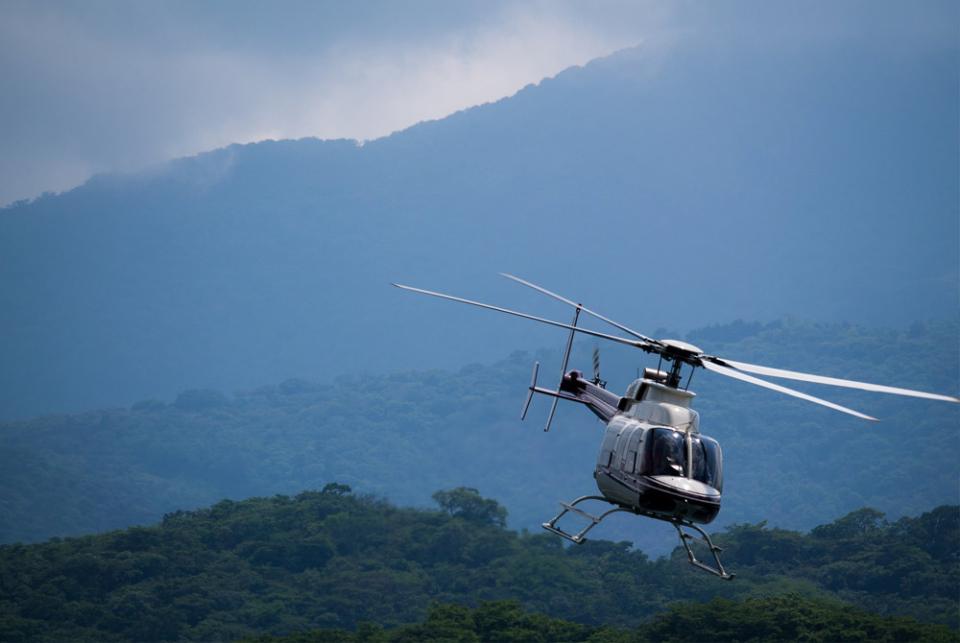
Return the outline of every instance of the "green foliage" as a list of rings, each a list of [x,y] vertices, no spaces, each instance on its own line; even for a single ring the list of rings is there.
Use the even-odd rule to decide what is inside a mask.
[[[257,643],[326,643],[330,641],[344,643],[417,643],[421,641],[441,641],[455,643],[478,643],[488,641],[527,643],[552,643],[560,641],[594,641],[609,640],[595,637],[604,630],[563,620],[525,612],[517,601],[488,601],[473,609],[459,605],[439,604],[431,607],[424,622],[400,626],[387,630],[368,623],[361,624],[353,631],[338,629],[313,630],[281,637],[263,636],[248,640]]]
[[[871,508],[863,508],[848,515],[828,525],[819,526],[811,532],[813,536],[829,539],[857,538],[863,535],[879,532],[884,517],[883,513]]]
[[[658,616],[648,625],[641,628],[642,640],[700,643],[705,640],[716,641],[815,641],[830,642],[885,641],[958,641],[957,634],[947,628],[921,624],[911,619],[882,617],[833,601],[813,600],[794,594],[758,599],[748,599],[739,603],[719,598],[702,605],[689,604],[672,608],[668,613]]]
[[[433,498],[442,509],[453,517],[460,517],[470,522],[482,524],[491,524],[504,527],[506,523],[507,511],[494,500],[482,498],[477,489],[464,487],[460,487],[449,491],[439,491],[433,494]]]
[[[808,535],[755,525],[739,525],[717,536],[738,579],[723,583],[689,567],[678,550],[672,559],[652,560],[624,542],[593,541],[567,548],[554,536],[505,530],[499,504],[463,487],[437,493],[445,511],[401,509],[374,497],[353,494],[346,485],[330,483],[322,491],[220,503],[200,511],[168,513],[158,525],[31,545],[0,545],[0,640],[217,640],[324,629],[321,640],[505,640],[528,641],[579,640],[606,641],[647,640],[629,628],[640,628],[655,640],[679,639],[691,622],[702,628],[716,620],[716,632],[770,639],[786,631],[801,633],[827,627],[830,605],[808,602],[839,599],[885,615],[905,615],[957,627],[956,600],[960,575],[958,507],[943,507],[924,515],[888,523],[873,515],[873,529],[850,532],[842,528],[870,513],[856,512]],[[872,637],[884,623],[909,640],[917,630],[933,641],[949,630],[927,629],[910,619],[895,621],[855,617],[842,627]],[[736,603],[712,603],[705,607],[685,606],[649,621],[682,601],[706,602],[719,597]],[[794,596],[772,604],[748,600],[785,594]],[[477,521],[456,513],[463,507],[482,510]]]
[[[264,636],[249,640],[258,643],[364,643],[451,642],[478,643],[482,641],[537,643],[643,643],[669,641],[678,643],[788,641],[857,642],[861,641],[900,642],[914,641],[949,642],[958,640],[957,634],[944,627],[922,624],[910,619],[882,617],[835,602],[810,599],[794,594],[739,602],[717,599],[703,605],[683,604],[672,607],[649,623],[632,629],[586,626],[559,619],[524,612],[518,603],[510,601],[486,602],[474,609],[453,605],[434,605],[424,622],[385,630],[368,624],[354,630],[314,630],[281,637]]]

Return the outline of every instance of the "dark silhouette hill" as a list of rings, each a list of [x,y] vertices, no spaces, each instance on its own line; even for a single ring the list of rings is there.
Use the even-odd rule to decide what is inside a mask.
[[[231,640],[259,634],[284,634],[316,628],[353,628],[363,622],[395,626],[422,620],[432,603],[477,604],[482,601],[515,600],[527,609],[587,626],[637,627],[680,601],[702,603],[718,597],[728,601],[671,612],[652,622],[651,639],[662,640],[686,620],[700,629],[698,639],[741,638],[751,631],[768,639],[794,630],[820,632],[822,640],[872,640],[888,630],[900,633],[882,640],[949,640],[956,632],[914,621],[956,626],[957,560],[960,508],[946,505],[923,515],[887,522],[879,512],[864,508],[805,534],[744,524],[719,536],[739,577],[731,583],[709,578],[688,565],[679,550],[670,558],[653,560],[621,543],[599,540],[565,548],[554,536],[522,534],[503,528],[497,503],[470,489],[451,489],[445,512],[400,508],[374,498],[354,495],[345,485],[329,484],[321,491],[220,503],[202,511],[169,513],[158,525],[33,545],[0,545],[0,637],[4,640]],[[859,606],[842,616],[837,601]],[[894,621],[863,613],[908,616]],[[743,600],[769,597],[760,606]]]
[[[956,316],[958,268],[956,50],[881,50],[863,44],[721,54],[711,48],[658,52],[628,50],[527,87],[514,96],[361,145],[353,141],[275,141],[220,149],[136,175],[97,176],[77,189],[0,211],[0,418],[97,407],[206,387],[231,390],[292,377],[333,378],[336,374],[441,367],[492,359],[513,349],[561,341],[558,332],[416,299],[387,286],[396,280],[550,312],[493,275],[502,269],[539,281],[647,332],[663,326],[685,330],[740,318],[768,321],[784,315],[881,325]]]

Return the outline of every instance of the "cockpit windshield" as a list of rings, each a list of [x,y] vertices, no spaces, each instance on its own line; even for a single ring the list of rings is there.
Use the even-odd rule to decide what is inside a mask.
[[[719,445],[715,439],[701,435],[691,436],[693,459],[693,478],[722,492],[722,458]]]
[[[686,473],[686,450],[684,434],[668,429],[659,429],[654,429],[650,440],[647,444],[648,464],[645,471],[650,475],[667,475],[684,477]]]
[[[692,465],[688,476],[687,443],[688,434],[666,428],[657,428],[651,432],[644,449],[644,472],[648,475],[659,475],[690,477],[722,492],[722,458],[719,444],[712,438],[698,434],[689,435],[692,458]]]

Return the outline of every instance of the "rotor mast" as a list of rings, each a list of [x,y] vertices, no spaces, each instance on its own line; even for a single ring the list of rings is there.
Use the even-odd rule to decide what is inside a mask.
[[[679,388],[682,378],[682,364],[689,364],[694,371],[699,364],[696,358],[703,353],[699,347],[679,340],[666,339],[660,341],[663,347],[660,353],[661,359],[671,362],[671,366],[664,384],[672,388]]]

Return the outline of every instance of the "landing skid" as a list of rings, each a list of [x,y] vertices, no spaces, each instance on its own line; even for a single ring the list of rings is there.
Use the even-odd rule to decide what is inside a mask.
[[[633,514],[632,510],[617,506],[605,512],[598,517],[588,513],[575,506],[581,502],[589,500],[597,500],[611,504],[604,498],[600,496],[582,496],[569,503],[560,503],[563,508],[561,512],[548,522],[542,524],[543,528],[577,544],[582,544],[585,540],[585,535],[609,515],[618,512],[629,512]],[[567,512],[573,512],[591,521],[591,523],[575,534],[567,533],[555,525]]]
[[[569,503],[561,502],[562,510],[551,520],[542,524],[543,528],[576,544],[582,544],[586,540],[585,536],[606,517],[616,512],[626,512],[668,522],[674,526],[688,557],[688,561],[692,566],[727,580],[732,580],[736,574],[726,573],[719,556],[723,549],[714,544],[708,534],[699,526],[681,519],[669,519],[645,512],[617,505],[602,496],[582,496]],[[570,511],[590,521],[588,525],[573,535],[557,526],[557,522]],[[587,500],[595,500],[610,504],[614,507],[597,516],[580,509],[576,505]],[[697,559],[689,541],[700,541],[711,551],[716,567],[704,563]],[[700,536],[689,533],[685,529],[695,530]]]
[[[735,573],[729,573],[725,571],[719,556],[722,551],[720,547],[714,544],[708,534],[701,528],[693,523],[677,520],[668,520],[675,528],[686,551],[689,563],[695,567],[717,576],[725,580],[731,580],[735,577]],[[698,560],[695,555],[690,545],[690,540],[699,540],[708,547],[717,566],[713,567]],[[684,531],[684,528],[694,529],[700,536],[693,535]]]

